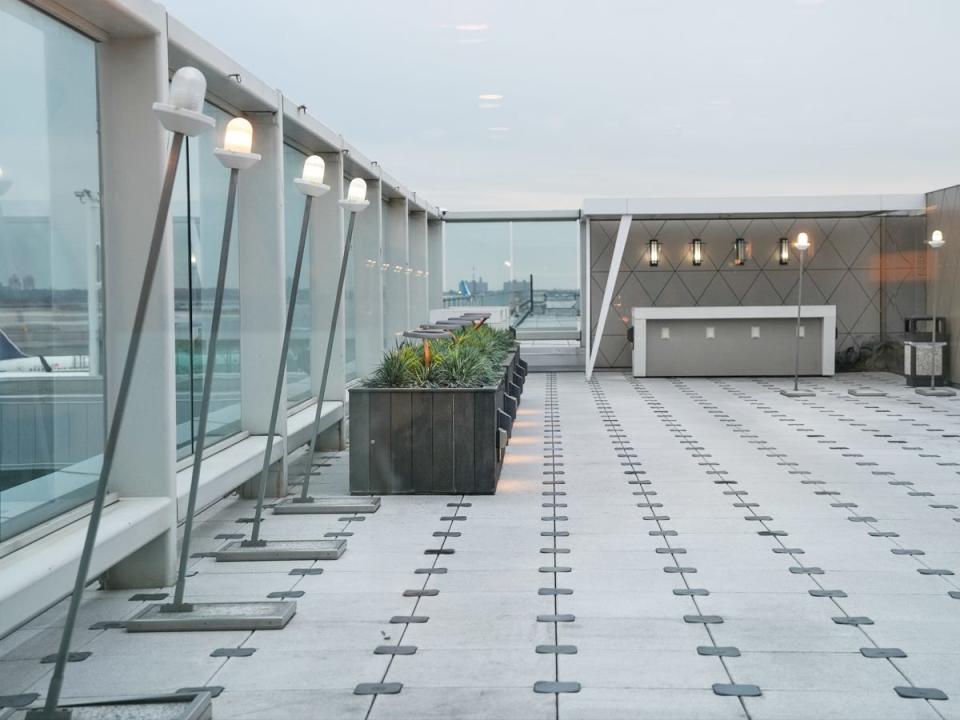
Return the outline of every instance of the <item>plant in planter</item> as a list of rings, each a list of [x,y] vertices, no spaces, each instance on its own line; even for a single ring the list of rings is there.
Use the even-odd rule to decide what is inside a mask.
[[[361,494],[416,493],[494,493],[517,400],[523,380],[526,368],[519,360],[515,341],[508,332],[472,324],[466,328],[445,326],[448,337],[430,337],[426,343],[402,341],[385,354],[378,367],[359,387],[350,390],[350,492]],[[412,339],[427,339],[424,332],[412,331]]]

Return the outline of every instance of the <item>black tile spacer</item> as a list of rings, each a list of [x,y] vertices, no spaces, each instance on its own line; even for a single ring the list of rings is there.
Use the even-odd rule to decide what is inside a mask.
[[[242,647],[231,647],[227,648],[219,648],[213,651],[210,655],[210,657],[247,657],[251,656],[256,652],[256,648]]]
[[[389,694],[398,694],[402,690],[403,684],[395,681],[390,683],[360,683],[354,689],[354,695],[359,695],[364,696],[368,695]]]
[[[91,656],[93,652],[85,651],[78,651],[76,652],[72,651],[68,653],[67,662],[82,662]],[[56,662],[57,658],[57,654],[51,654],[43,657],[40,661],[43,664],[51,664]]]
[[[418,647],[411,645],[382,645],[375,648],[374,654],[379,655],[412,655],[416,653]]]
[[[305,596],[305,591],[299,590],[290,590],[286,591],[278,591],[272,592],[267,595],[267,599],[276,599],[299,598]]]
[[[425,623],[429,620],[429,616],[421,616],[412,615],[408,616],[394,616],[390,618],[389,623],[392,624],[420,624]]]
[[[944,701],[949,698],[943,691],[936,688],[929,688],[910,686],[897,686],[893,689],[900,697],[908,699],[917,699]]]
[[[577,645],[537,645],[535,651],[539,654],[577,654]]]
[[[868,647],[860,649],[861,654],[867,658],[875,658],[879,659],[894,658],[906,658],[907,654],[900,648],[885,648]]]
[[[851,625],[855,626],[866,625],[873,625],[874,623],[871,618],[864,616],[836,616],[832,618],[833,622],[840,625]]]
[[[8,695],[0,696],[0,708],[18,708],[25,707],[29,705],[39,698],[38,693],[24,693],[26,694]]]
[[[224,686],[215,685],[211,686],[206,686],[186,687],[175,690],[176,694],[188,694],[207,693],[214,698],[218,697],[224,690]]]
[[[323,573],[323,568],[295,568],[290,570],[288,574],[294,576],[319,575]]]
[[[129,601],[137,602],[146,601],[157,601],[162,600],[168,597],[168,593],[137,593],[130,597]]]
[[[403,597],[431,597],[436,596],[440,593],[438,589],[409,589],[402,592]]]
[[[699,646],[697,649],[697,653],[702,656],[731,657],[740,657],[741,654],[738,648],[733,646]]]
[[[750,684],[721,684],[719,683],[712,686],[713,691],[716,695],[723,696],[746,697],[756,697],[762,694],[758,686]]]
[[[580,683],[576,682],[537,681],[534,685],[534,692],[546,694],[573,693],[578,693],[581,689]]]

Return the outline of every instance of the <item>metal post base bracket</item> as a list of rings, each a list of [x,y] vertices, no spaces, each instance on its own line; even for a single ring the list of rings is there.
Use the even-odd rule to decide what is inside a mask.
[[[780,394],[784,396],[793,398],[798,397],[811,397],[815,396],[815,392],[808,390],[791,390],[785,389],[780,391]]]
[[[937,387],[933,388],[925,387],[918,387],[915,391],[918,395],[930,397],[951,397],[956,395],[956,390],[946,387]]]
[[[309,498],[309,502],[302,502],[300,497],[284,501],[274,506],[272,514],[331,514],[354,513],[374,513],[379,510],[381,501],[380,497],[372,496],[323,497]]]
[[[141,698],[87,702],[82,704],[62,705],[53,711],[47,711],[43,708],[0,710],[0,720],[203,720],[212,720],[213,715],[212,710],[211,695],[207,692],[200,692]]]
[[[253,601],[239,602],[195,603],[190,610],[182,612],[170,612],[161,604],[152,604],[126,622],[126,632],[201,631],[245,630],[267,630],[284,628],[296,612],[296,603],[291,601]]]
[[[847,391],[849,395],[857,397],[880,397],[888,395],[883,391],[872,389],[851,389]]]
[[[232,541],[210,554],[219,562],[258,561],[315,560],[337,560],[346,550],[346,540],[338,539],[326,539],[324,540],[283,540],[261,541],[256,545],[245,545],[243,541]]]

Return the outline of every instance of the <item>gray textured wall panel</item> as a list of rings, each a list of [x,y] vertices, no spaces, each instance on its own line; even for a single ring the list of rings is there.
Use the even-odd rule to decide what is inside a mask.
[[[707,219],[635,220],[631,228],[597,362],[597,367],[625,367],[630,365],[630,347],[626,339],[630,308],[652,306],[791,305],[796,303],[798,256],[792,247],[788,266],[778,264],[779,237],[794,239],[800,230],[809,233],[813,250],[807,254],[803,293],[804,303],[837,305],[837,349],[857,346],[865,340],[883,336],[896,338],[902,333],[903,317],[923,313],[925,297],[921,246],[924,234],[924,218],[908,217],[733,219]],[[591,332],[595,332],[618,224],[617,220],[596,220],[591,222],[591,261],[590,266]],[[734,239],[744,237],[748,255],[744,266],[735,265]],[[660,262],[656,267],[649,266],[649,239],[661,241]],[[692,238],[702,239],[702,266],[692,266]]]

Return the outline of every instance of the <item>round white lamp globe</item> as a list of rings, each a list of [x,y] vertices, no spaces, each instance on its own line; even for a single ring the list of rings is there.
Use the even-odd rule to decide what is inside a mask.
[[[370,204],[366,199],[367,186],[365,181],[361,178],[354,178],[349,185],[346,199],[340,201],[341,206],[345,209],[351,212],[360,212]]]
[[[318,197],[326,193],[330,188],[323,183],[325,171],[325,165],[324,161],[320,156],[312,155],[305,159],[302,171],[301,177],[294,179],[294,184],[298,190],[311,197]]]
[[[194,112],[202,112],[206,89],[206,80],[204,75],[194,67],[186,66],[177,70],[171,81],[169,96],[169,104],[178,109]]]

